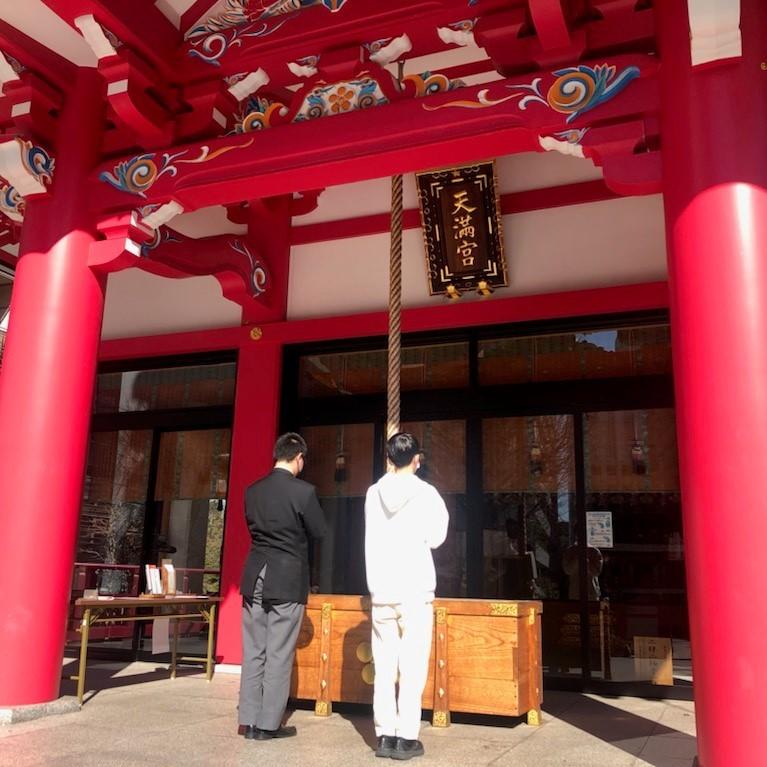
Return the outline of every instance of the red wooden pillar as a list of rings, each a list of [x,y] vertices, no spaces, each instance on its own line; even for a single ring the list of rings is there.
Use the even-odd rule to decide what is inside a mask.
[[[52,195],[28,202],[12,299],[10,324],[0,377],[0,585],[4,598],[4,616],[0,639],[0,707],[51,701],[59,695],[66,624],[104,298],[105,279],[95,276],[86,263],[95,231],[83,206],[85,177],[97,159],[100,143],[102,108],[101,81],[97,71],[82,68],[61,116]]]
[[[240,349],[237,374],[229,493],[223,547],[221,594],[223,600],[219,614],[216,652],[217,662],[236,664],[241,663],[241,601],[239,585],[242,568],[251,544],[250,536],[244,518],[244,492],[251,483],[268,473],[273,465],[272,450],[277,434],[279,413],[282,358],[282,344],[261,341],[258,337],[259,329],[243,328],[247,335]]]
[[[767,179],[767,73],[761,66],[767,55],[767,5],[760,0],[741,0],[742,57],[691,68],[687,2],[656,3],[661,37],[662,135],[674,368],[699,756],[702,767],[758,767],[767,759],[767,664],[765,660],[767,613],[764,586],[767,545]]]

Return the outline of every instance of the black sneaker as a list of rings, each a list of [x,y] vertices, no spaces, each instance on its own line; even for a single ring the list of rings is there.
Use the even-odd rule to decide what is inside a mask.
[[[378,739],[375,754],[376,757],[389,757],[393,756],[396,746],[397,740],[396,736],[381,735]]]
[[[408,760],[415,757],[422,756],[424,752],[423,744],[418,740],[411,740],[397,737],[395,749],[391,754],[391,758],[398,760]]]
[[[253,737],[254,740],[265,740],[291,737],[296,735],[297,731],[295,726],[284,726],[274,730],[267,730],[258,728]]]

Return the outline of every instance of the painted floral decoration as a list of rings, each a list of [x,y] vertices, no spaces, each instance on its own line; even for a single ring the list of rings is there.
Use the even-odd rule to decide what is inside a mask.
[[[343,86],[340,86],[337,91],[329,96],[330,108],[332,112],[337,113],[348,111],[352,108],[352,103],[355,93],[350,89]]]

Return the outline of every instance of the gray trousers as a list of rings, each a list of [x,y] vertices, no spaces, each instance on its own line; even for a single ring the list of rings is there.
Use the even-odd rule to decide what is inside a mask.
[[[304,613],[305,605],[297,603],[262,604],[263,583],[266,567],[258,575],[252,601],[243,600],[242,617],[242,641],[243,651],[238,713],[238,720],[240,725],[254,725],[261,729],[274,730],[280,727],[289,695],[295,649]]]

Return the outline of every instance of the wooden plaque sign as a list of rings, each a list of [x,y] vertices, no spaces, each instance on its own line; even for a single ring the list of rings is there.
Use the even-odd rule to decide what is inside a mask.
[[[635,675],[637,680],[651,680],[652,684],[661,685],[674,685],[673,670],[672,643],[671,638],[634,636],[634,657]]]
[[[492,288],[507,285],[499,202],[494,161],[433,172],[416,174],[422,220],[430,294],[446,293],[456,299],[463,290],[477,290],[486,295],[492,292]]]

